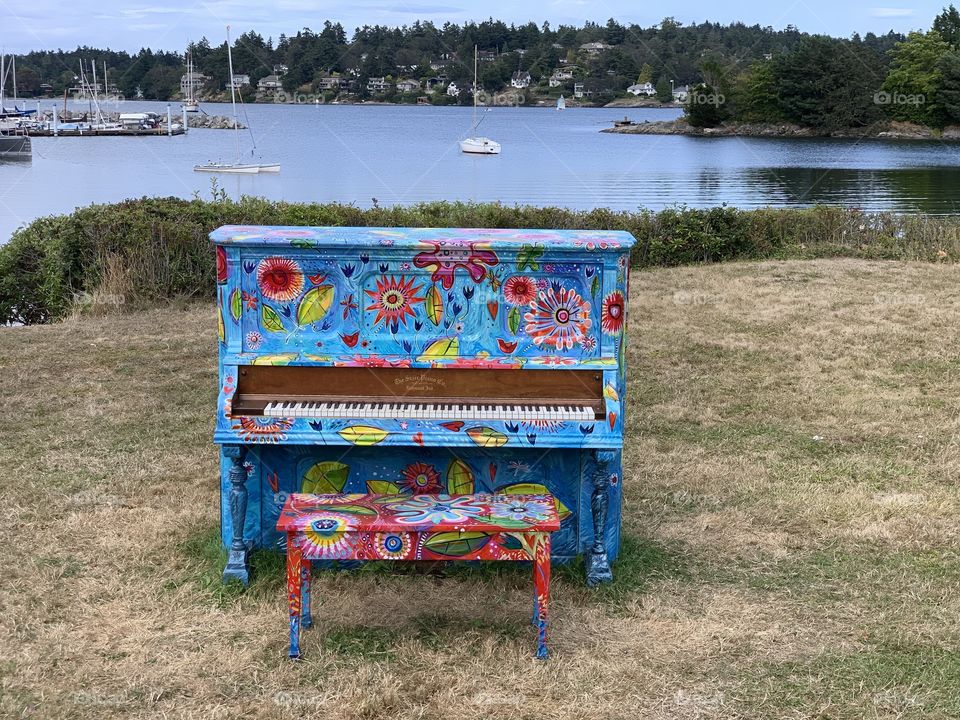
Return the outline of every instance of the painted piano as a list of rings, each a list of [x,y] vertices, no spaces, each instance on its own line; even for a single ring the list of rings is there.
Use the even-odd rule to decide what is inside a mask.
[[[609,581],[620,543],[621,461],[625,415],[625,322],[631,234],[611,231],[224,226],[210,234],[216,246],[220,383],[215,439],[221,450],[221,530],[229,555],[223,578],[248,581],[247,555],[253,547],[281,548],[284,539],[274,528],[289,493],[549,493],[555,496],[562,524],[553,537],[552,559],[559,563],[584,554],[587,584]]]

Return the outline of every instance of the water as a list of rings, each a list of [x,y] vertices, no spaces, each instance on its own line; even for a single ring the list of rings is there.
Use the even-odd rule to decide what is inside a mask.
[[[567,109],[495,108],[484,116],[480,131],[503,144],[501,156],[475,157],[460,154],[456,141],[470,128],[471,109],[398,106],[253,106],[246,107],[262,160],[283,163],[279,175],[216,176],[220,187],[233,197],[246,194],[293,201],[340,201],[366,206],[433,200],[470,200],[590,208],[600,206],[624,209],[728,205],[746,207],[840,204],[868,210],[921,211],[938,214],[957,214],[960,191],[960,146],[932,142],[900,142],[619,135],[598,132],[626,114],[623,109]],[[230,130],[196,130],[175,138],[35,138],[32,163],[0,163],[0,242],[5,242],[15,228],[39,216],[70,211],[77,206],[143,196],[210,197],[212,176],[192,171],[193,164],[236,157],[236,137]],[[637,121],[675,118],[678,110],[627,110],[626,115]],[[166,103],[127,102],[123,111],[166,111]],[[230,114],[229,105],[204,105],[210,114]],[[241,135],[242,151],[249,157],[250,135]]]

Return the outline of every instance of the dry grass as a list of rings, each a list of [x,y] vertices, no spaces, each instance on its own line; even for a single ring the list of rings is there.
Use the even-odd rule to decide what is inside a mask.
[[[306,660],[293,665],[285,659],[286,621],[278,558],[257,557],[257,580],[245,594],[218,585],[216,454],[210,442],[215,398],[215,323],[210,307],[187,308],[0,331],[0,469],[0,513],[4,540],[0,564],[0,714],[11,717],[287,717],[306,714],[344,718],[945,718],[960,715],[960,595],[958,445],[960,267],[821,260],[638,272],[633,279],[630,368],[632,427],[627,446],[625,549],[616,584],[593,594],[582,587],[573,568],[558,573],[550,663],[532,661],[527,573],[514,569],[457,570],[445,579],[377,570],[321,575],[314,595],[323,621],[305,636]]]

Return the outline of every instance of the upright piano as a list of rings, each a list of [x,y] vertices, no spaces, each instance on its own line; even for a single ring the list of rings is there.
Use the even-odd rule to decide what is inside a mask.
[[[609,581],[620,543],[623,428],[625,421],[625,323],[631,235],[625,232],[556,230],[223,226],[210,235],[216,245],[220,381],[215,438],[221,452],[221,538],[229,552],[223,579],[248,580],[248,552],[255,547],[280,548],[283,540],[274,528],[288,493],[551,493],[556,499],[563,526],[553,537],[553,561],[564,562],[583,554],[588,585]]]

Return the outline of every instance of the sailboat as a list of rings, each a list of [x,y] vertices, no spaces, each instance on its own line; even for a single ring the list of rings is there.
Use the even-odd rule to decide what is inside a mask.
[[[476,132],[479,125],[477,113],[478,79],[478,50],[475,44],[474,71],[473,98],[473,120],[470,136],[460,141],[460,148],[463,153],[487,155],[498,154],[501,152],[501,145],[495,141],[485,137],[476,136]]]
[[[192,58],[192,53],[188,51],[187,56],[187,75],[188,83],[187,96],[181,104],[185,112],[199,112],[199,104],[194,95],[194,70]]]
[[[566,103],[565,99],[562,94],[558,99],[556,105],[556,110],[564,110],[566,107]]]
[[[236,91],[232,61],[232,55],[230,37],[230,26],[227,26],[227,44],[232,110],[237,149],[237,159],[235,163],[221,162],[210,162],[206,164],[194,166],[194,171],[201,172],[242,174],[255,174],[267,172],[273,173],[280,172],[280,163],[274,163],[265,164],[259,163],[241,163],[240,131],[236,111]]]

